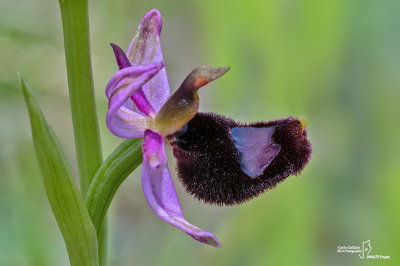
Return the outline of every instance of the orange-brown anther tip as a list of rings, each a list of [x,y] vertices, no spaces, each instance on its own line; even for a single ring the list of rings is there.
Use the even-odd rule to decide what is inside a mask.
[[[206,78],[208,77],[201,76],[199,77],[195,80],[194,85],[195,88],[199,88],[207,84],[210,81]]]
[[[187,83],[185,84],[187,88],[191,88],[195,90],[197,90],[201,87],[225,74],[230,68],[231,67],[225,67],[213,68],[209,66],[200,66],[193,70],[189,75],[186,81]]]

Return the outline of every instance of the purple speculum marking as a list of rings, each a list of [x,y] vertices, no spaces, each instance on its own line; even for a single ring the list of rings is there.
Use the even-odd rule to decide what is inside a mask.
[[[240,165],[243,172],[253,179],[261,175],[265,169],[279,153],[281,149],[280,145],[273,142],[272,137],[276,127],[272,126],[273,127],[254,128],[256,127],[232,127],[231,132],[232,138],[239,155]]]

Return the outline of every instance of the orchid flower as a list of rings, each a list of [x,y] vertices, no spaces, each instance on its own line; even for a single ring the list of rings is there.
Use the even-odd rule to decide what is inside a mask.
[[[197,113],[199,105],[198,89],[226,73],[230,67],[213,68],[206,66],[199,67],[192,71],[174,94],[170,96],[168,82],[160,46],[161,16],[157,10],[151,10],[145,15],[140,24],[136,35],[130,45],[126,54],[116,44],[111,44],[120,70],[112,77],[106,88],[106,94],[109,100],[109,109],[107,115],[107,125],[114,134],[123,138],[142,138],[143,161],[141,175],[144,193],[148,203],[154,212],[165,221],[185,232],[200,242],[219,247],[220,244],[213,234],[206,232],[187,222],[183,216],[167,164],[164,144],[167,140],[173,146],[173,153],[177,161],[178,176],[188,192],[203,202],[220,205],[230,205],[242,203],[277,185],[291,175],[300,173],[308,162],[311,154],[311,145],[307,137],[307,122],[304,117],[294,118],[290,117],[272,121],[243,124],[221,115],[210,113]]]
[[[168,137],[173,135],[195,116],[199,106],[198,89],[213,80],[228,72],[229,67],[213,68],[206,66],[199,67],[192,71],[175,93],[171,97],[160,44],[160,36],[162,25],[161,16],[158,10],[154,10],[148,12],[141,21],[137,32],[126,53],[115,44],[111,44],[115,55],[119,70],[110,80],[106,87],[106,94],[109,100],[109,108],[107,114],[107,126],[113,134],[123,138],[143,138],[142,150],[143,154],[143,163],[141,169],[141,177],[144,194],[150,207],[161,219],[183,231],[195,239],[203,243],[218,247],[221,246],[216,237],[211,233],[202,230],[186,221],[183,215],[174,187],[168,167],[164,144]]]

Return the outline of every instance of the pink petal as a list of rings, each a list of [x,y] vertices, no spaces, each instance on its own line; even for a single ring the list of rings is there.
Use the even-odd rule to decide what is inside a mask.
[[[198,241],[210,245],[217,247],[220,247],[221,245],[215,236],[211,233],[202,230],[186,221],[183,215],[174,187],[167,164],[160,168],[151,168],[147,161],[144,159],[142,166],[141,175],[144,194],[148,203],[151,208],[161,219],[183,231]]]
[[[111,43],[110,44],[113,49],[114,54],[116,59],[116,61],[119,67],[119,69],[124,69],[122,68],[130,67],[131,65],[131,64],[125,53],[118,45]]]
[[[138,30],[127,51],[127,55],[130,61],[134,66],[164,61],[161,49],[160,40],[160,35],[162,27],[161,15],[158,10],[154,9],[148,12],[143,18],[138,28]],[[149,82],[142,87],[144,93],[154,109],[157,113],[161,109],[162,105],[166,102],[170,95],[170,90],[167,76],[165,68],[164,68]]]
[[[144,93],[142,88],[141,88],[135,92],[131,97],[131,98],[135,104],[138,110],[145,114],[145,115],[155,118],[157,114],[156,112],[153,108],[151,104]]]
[[[151,122],[151,118],[137,113],[129,109],[122,105],[120,108],[113,113],[108,112],[106,120],[107,121],[107,125],[110,131],[114,134],[122,138],[138,138],[143,137],[144,131],[149,127]]]
[[[146,97],[142,89],[143,88],[139,88],[131,97],[134,102],[136,106],[136,108],[131,108],[135,111],[137,110],[143,113],[148,116],[150,116],[154,118],[156,116],[156,112],[155,111]],[[125,53],[118,45],[111,43],[109,44],[112,46],[116,61],[120,69],[126,68],[131,66],[131,64]]]
[[[145,129],[148,128],[151,118],[138,113],[133,110],[133,103],[130,98],[136,91],[153,77],[163,67],[163,63],[140,66],[131,66],[118,71],[110,80],[106,88],[106,94],[109,99],[109,108],[107,114],[107,125],[111,132],[118,136],[125,138],[133,138],[142,137]]]
[[[165,164],[166,162],[166,156],[164,148],[164,140],[162,136],[162,135],[157,132],[147,129],[144,133],[144,137],[142,147],[143,155],[143,159],[149,164],[151,168],[159,168]]]
[[[164,66],[163,62],[159,62],[157,63],[138,66],[133,66],[122,69],[115,73],[108,83],[106,87],[106,95],[110,101],[112,96],[119,90],[126,92],[126,89],[122,90],[123,85],[134,83],[136,84],[128,97],[129,98],[138,88],[142,87],[144,83],[145,83],[155,76]]]

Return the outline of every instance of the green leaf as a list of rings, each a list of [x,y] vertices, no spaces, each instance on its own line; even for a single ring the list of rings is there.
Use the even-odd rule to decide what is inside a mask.
[[[98,265],[97,244],[96,232],[92,223],[81,194],[74,181],[72,173],[57,137],[47,122],[42,113],[37,100],[30,86],[22,74],[19,74],[24,97],[29,113],[31,124],[33,140],[44,182],[47,195],[55,217],[66,244],[71,265],[88,266]]]
[[[102,235],[102,228],[107,210],[118,188],[127,177],[131,173],[142,163],[142,139],[128,139],[121,143],[102,164],[98,170],[91,183],[85,199],[88,211],[98,234],[98,239],[101,239]]]

